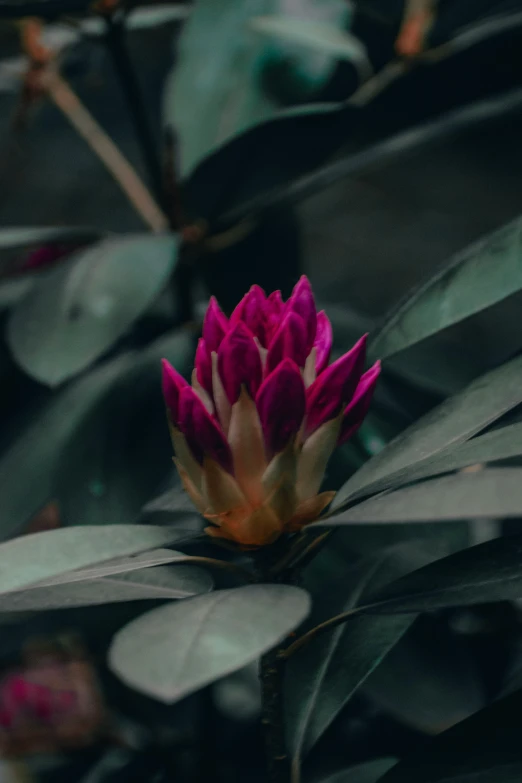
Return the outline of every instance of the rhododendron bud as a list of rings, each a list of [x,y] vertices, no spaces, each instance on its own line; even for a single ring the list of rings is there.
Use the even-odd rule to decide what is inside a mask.
[[[279,291],[266,296],[258,286],[253,286],[227,320],[214,299],[210,301],[197,354],[191,387],[164,359],[163,386],[178,470],[187,492],[200,512],[212,523],[207,534],[250,548],[269,544],[285,533],[292,533],[318,518],[335,493],[319,492],[328,460],[337,444],[345,442],[357,430],[367,412],[380,370],[379,362],[362,376],[365,358],[365,336],[347,353],[328,367],[332,341],[331,325],[324,312],[317,314],[309,281],[303,277],[285,305]]]

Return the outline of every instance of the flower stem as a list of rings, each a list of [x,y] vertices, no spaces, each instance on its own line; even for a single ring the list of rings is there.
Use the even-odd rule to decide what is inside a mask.
[[[290,767],[286,747],[283,705],[283,680],[284,662],[279,649],[274,649],[265,654],[261,660],[260,673],[262,692],[262,723],[264,731],[269,783],[287,783],[290,779]]]

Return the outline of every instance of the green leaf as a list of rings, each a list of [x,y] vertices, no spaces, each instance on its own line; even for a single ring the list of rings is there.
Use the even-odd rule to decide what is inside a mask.
[[[203,570],[188,566],[181,566],[174,568],[158,566],[134,572],[94,578],[75,579],[71,583],[42,586],[38,584],[22,591],[11,592],[0,597],[0,613],[8,613],[47,610],[142,600],[163,599],[181,599],[207,592],[212,588],[212,577]]]
[[[475,244],[459,255],[420,288],[389,317],[384,326],[371,343],[369,350],[372,356],[384,359],[504,299],[522,289],[522,217]]]
[[[520,755],[520,734],[522,727],[522,691],[512,696],[492,704],[449,730],[439,735],[417,752],[407,757],[389,770],[378,783],[520,783],[522,772],[522,761]]]
[[[333,630],[311,641],[302,649],[293,654],[287,662],[286,691],[286,705],[287,733],[295,780],[298,780],[301,760],[323,734],[351,697],[410,626],[415,615],[390,617],[355,616]],[[331,616],[353,608],[372,583],[382,578],[383,565],[395,577],[397,573],[395,566],[390,563],[390,552],[386,551],[378,557],[365,560],[358,564],[345,566],[343,578],[333,581],[330,573],[325,576],[314,595],[314,611],[307,626],[315,626]]]
[[[457,446],[452,446],[433,456],[420,461],[415,465],[393,473],[378,481],[367,486],[359,493],[355,493],[352,497],[353,501],[361,496],[372,495],[382,491],[443,473],[450,473],[474,465],[504,460],[518,456],[522,454],[522,424],[513,424],[495,430],[474,438]]]
[[[91,527],[65,528],[22,536],[0,545],[0,593],[17,590],[40,581],[71,571],[118,557],[134,554],[170,543],[182,537],[180,533],[175,533],[167,527],[139,525],[108,525],[101,527]]]
[[[368,596],[365,603],[371,606],[371,612],[420,612],[449,607],[518,599],[522,597],[522,536],[516,535],[492,540],[456,553],[423,567],[393,582]]]
[[[397,760],[393,758],[381,758],[356,765],[335,773],[327,778],[321,780],[320,783],[378,783],[383,774],[396,764]]]
[[[302,622],[309,609],[309,595],[298,588],[282,585],[263,584],[218,591],[186,601],[161,607],[142,616],[122,629],[114,638],[109,655],[109,663],[114,672],[128,685],[166,703],[173,703],[219,678],[239,669],[273,647]]]
[[[8,228],[0,229],[0,251],[5,250],[20,249],[37,245],[42,245],[57,242],[79,242],[92,240],[100,238],[105,232],[87,227],[12,227]]]
[[[0,460],[0,484],[2,488],[2,518],[0,522],[0,538],[7,538],[20,533],[27,520],[50,500],[57,500],[63,508],[67,523],[132,521],[163,478],[158,471],[157,454],[163,455],[166,471],[172,470],[170,459],[171,450],[165,424],[163,406],[159,398],[161,429],[156,430],[159,442],[152,443],[151,434],[140,450],[123,453],[119,442],[109,439],[108,435],[118,426],[119,437],[128,439],[130,430],[140,429],[138,418],[145,413],[139,408],[140,397],[133,397],[136,404],[130,419],[121,420],[127,409],[127,396],[140,385],[139,378],[150,376],[160,398],[160,376],[159,361],[162,356],[168,357],[182,373],[186,371],[192,361],[193,343],[189,334],[181,331],[155,342],[146,351],[132,352],[104,364],[63,390],[47,402]],[[94,481],[99,482],[102,477],[104,491],[95,493]],[[149,476],[151,463],[157,473]]]
[[[464,390],[428,413],[398,436],[384,449],[370,460],[342,486],[332,504],[332,510],[341,508],[353,496],[369,485],[403,469],[413,466],[421,460],[437,454],[447,447],[462,443],[522,402],[522,357],[518,357],[479,378]]]
[[[346,32],[338,26],[321,23],[313,20],[281,15],[257,16],[251,20],[250,27],[257,32],[271,37],[306,47],[313,51],[317,51],[340,60],[347,60],[353,63],[359,72],[361,80],[366,80],[371,76],[372,68],[364,45],[358,38]]]
[[[490,468],[471,473],[465,473],[437,478],[390,492],[386,492],[362,502],[331,518],[320,520],[310,527],[318,527],[374,523],[431,522],[466,519],[522,517],[522,468]]]
[[[143,554],[117,558],[98,564],[79,569],[42,580],[27,589],[36,589],[65,584],[69,585],[75,582],[110,576],[125,574],[162,565],[186,562],[188,556],[183,553],[169,549],[157,549]],[[169,528],[174,533],[173,537],[177,539],[177,532]]]
[[[116,239],[108,239],[73,255],[67,262],[49,271],[38,285],[32,288],[27,295],[12,311],[8,325],[8,343],[17,362],[34,378],[53,387],[78,373],[109,348],[147,308],[160,292],[176,262],[177,240],[174,236],[137,236]]]

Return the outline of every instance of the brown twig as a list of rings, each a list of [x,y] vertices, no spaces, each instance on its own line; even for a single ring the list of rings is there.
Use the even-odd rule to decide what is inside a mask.
[[[54,69],[47,69],[42,77],[47,93],[53,102],[66,117],[78,133],[87,143],[109,171],[142,218],[154,232],[161,232],[168,229],[168,221],[148,190],[133,168],[117,147],[79,100],[70,87]]]

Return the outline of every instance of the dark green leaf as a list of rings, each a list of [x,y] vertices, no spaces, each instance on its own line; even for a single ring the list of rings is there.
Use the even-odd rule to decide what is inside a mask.
[[[520,783],[522,772],[522,762],[520,750],[520,736],[522,729],[522,691],[493,704],[435,738],[418,752],[414,752],[389,770],[378,783]]]
[[[462,443],[522,402],[522,356],[513,360],[474,381],[471,385],[427,414],[397,437],[384,449],[369,461],[342,486],[333,502],[333,509],[340,508],[353,496],[365,487],[398,471],[413,466],[421,460],[437,454],[447,447]]]
[[[141,506],[161,480],[161,475],[149,476],[147,470],[151,461],[157,471],[158,463],[152,458],[156,453],[142,449],[140,453],[123,454],[119,444],[109,440],[107,436],[115,426],[139,429],[137,419],[145,413],[137,408],[132,411],[132,422],[121,419],[127,408],[127,389],[133,390],[142,375],[151,377],[160,398],[160,378],[159,361],[162,356],[168,357],[184,373],[194,355],[191,336],[183,331],[153,343],[146,351],[130,353],[102,365],[61,392],[45,405],[0,461],[0,484],[2,488],[2,518],[0,526],[0,538],[6,538],[18,534],[29,518],[53,498],[65,507],[67,523],[74,524],[83,521],[103,522],[132,521],[138,516]],[[162,423],[157,435],[166,439],[155,448],[165,459],[166,470],[171,470],[170,452],[161,399],[159,400]],[[94,492],[94,483],[102,475],[104,492]],[[119,394],[120,404],[107,408],[107,401],[112,400]],[[97,447],[101,439],[102,451]]]
[[[504,299],[522,289],[522,217],[461,253],[420,288],[388,318],[384,326],[371,343],[370,352],[373,357],[384,359]]]
[[[6,613],[48,610],[140,600],[163,599],[181,599],[207,592],[212,588],[212,577],[203,570],[188,566],[181,566],[174,568],[158,566],[134,572],[81,580],[46,586],[35,585],[29,589],[13,592],[0,596],[0,613]]]
[[[112,559],[104,563],[79,569],[40,581],[29,589],[39,589],[43,587],[70,584],[77,581],[81,581],[116,575],[124,574],[157,566],[169,564],[186,562],[188,555],[169,549],[156,549],[142,554]],[[170,528],[176,538],[178,534]]]
[[[391,758],[383,758],[366,762],[346,769],[338,772],[320,781],[320,783],[378,783],[383,774],[396,764],[397,759]]]
[[[405,522],[433,522],[451,520],[482,518],[522,517],[522,468],[490,468],[471,473],[464,473],[432,479],[412,486],[381,494],[356,505],[331,518],[315,523],[313,527],[374,523]]]
[[[106,351],[132,324],[147,308],[162,289],[176,261],[177,239],[173,236],[136,236],[123,239],[108,239],[74,255],[65,263],[49,271],[38,285],[32,288],[12,312],[8,326],[8,342],[17,362],[35,379],[52,386],[58,384],[77,373]]]
[[[522,455],[522,424],[513,424],[476,437],[455,447],[451,446],[435,455],[419,462],[415,465],[389,475],[379,481],[368,485],[359,493],[354,494],[353,499],[363,496],[370,495],[429,477],[444,473],[449,473],[469,466],[503,460]]]
[[[171,543],[182,536],[165,527],[138,525],[108,525],[100,527],[63,528],[19,537],[0,545],[0,594],[24,588],[39,581],[115,558],[131,555]]]
[[[104,232],[96,229],[92,229],[84,227],[13,227],[11,228],[5,228],[0,230],[0,250],[16,249],[29,247],[35,245],[42,245],[57,242],[82,242],[100,238]]]
[[[419,612],[448,607],[518,599],[522,597],[522,537],[518,535],[492,540],[451,555],[421,568],[391,583],[382,589],[368,596],[365,603],[371,605],[371,611],[386,612]]]
[[[110,667],[128,685],[166,703],[173,703],[213,681],[244,666],[274,646],[302,622],[309,609],[309,595],[298,588],[282,585],[263,584],[219,591],[175,604],[164,606],[147,613],[125,627],[114,638],[109,655]]]
[[[301,760],[322,735],[354,693],[408,628],[415,616],[387,617],[385,624],[382,617],[355,616],[329,633],[314,640],[291,656],[287,664],[286,699],[287,736],[293,759],[294,777],[297,781]],[[356,605],[371,583],[382,577],[383,565],[395,577],[398,571],[390,563],[390,552],[386,551],[378,557],[372,558],[355,565],[346,564],[343,578],[333,583],[331,573],[327,575],[315,596],[314,609],[309,625],[315,626],[328,617],[349,609]]]

